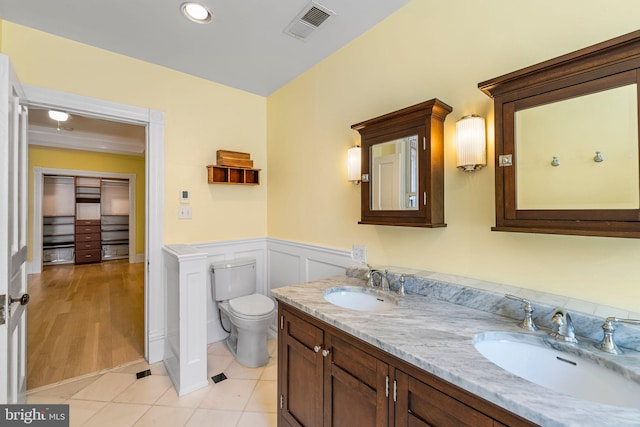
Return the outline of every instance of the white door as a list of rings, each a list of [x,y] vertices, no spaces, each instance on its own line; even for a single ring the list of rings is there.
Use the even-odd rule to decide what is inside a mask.
[[[26,391],[26,319],[25,306],[29,298],[26,292],[27,224],[27,202],[26,198],[27,176],[27,146],[26,142],[27,116],[27,109],[19,104],[23,97],[22,89],[10,66],[9,58],[5,55],[0,55],[0,404],[24,402]]]
[[[403,208],[401,201],[401,181],[400,177],[401,173],[401,158],[399,153],[380,156],[376,156],[373,160],[372,170],[375,171],[372,178],[371,189],[371,210],[398,210]]]

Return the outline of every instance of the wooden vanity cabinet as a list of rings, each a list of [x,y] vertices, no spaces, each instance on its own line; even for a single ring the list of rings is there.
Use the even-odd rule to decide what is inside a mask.
[[[389,425],[388,385],[389,377],[389,365],[333,334],[328,334],[325,341],[329,353],[325,359],[325,427],[340,427],[367,426],[376,427],[383,427]]]
[[[288,310],[281,310],[280,315],[281,326],[279,336],[279,369],[280,425],[297,427],[302,426],[352,427],[359,426],[383,427],[388,425],[387,383],[389,373],[387,364],[348,343],[343,339],[310,323]]]
[[[278,427],[387,427],[455,427],[470,426],[477,427],[536,426],[530,422],[372,346],[365,342],[279,301],[278,364],[278,394],[279,398]]]
[[[289,312],[279,309],[280,323],[278,338],[278,384],[279,408],[278,425],[295,427],[304,426],[323,426],[323,357],[321,352],[324,341],[324,331],[308,322]]]

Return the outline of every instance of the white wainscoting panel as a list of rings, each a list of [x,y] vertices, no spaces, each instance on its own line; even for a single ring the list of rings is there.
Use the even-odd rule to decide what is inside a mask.
[[[207,254],[206,261],[207,311],[207,343],[217,342],[224,339],[229,335],[221,328],[219,317],[219,312],[213,296],[210,267],[213,264],[225,261],[231,261],[238,258],[252,258],[256,260],[256,284],[257,292],[269,296],[267,276],[266,250],[267,244],[267,240],[263,238],[258,239],[250,239],[197,244],[191,245],[199,251]],[[223,321],[226,328],[229,329],[229,320],[223,317]]]
[[[321,279],[338,275],[345,274],[347,267],[354,264],[351,258],[351,252],[312,245],[276,239],[269,239],[268,244],[269,270],[269,289],[274,289],[279,287]]]
[[[210,265],[218,262],[229,261],[239,258],[256,258],[256,286],[259,293],[270,296],[270,290],[278,287],[325,278],[337,275],[345,274],[346,267],[354,264],[352,260],[350,251],[339,250],[277,239],[259,238],[251,239],[205,243],[190,245],[199,251],[207,254],[206,264],[207,272],[206,276],[207,296],[207,344],[225,339],[228,335],[222,328],[220,324],[218,309],[213,296],[210,269]],[[275,338],[277,334],[275,321],[269,335]],[[225,327],[229,327],[228,319],[223,317]]]
[[[172,245],[163,248],[164,262],[164,283],[166,307],[166,335],[163,361],[178,395],[182,396],[208,385],[207,372],[206,309],[206,288],[207,254],[191,246],[183,245]]]

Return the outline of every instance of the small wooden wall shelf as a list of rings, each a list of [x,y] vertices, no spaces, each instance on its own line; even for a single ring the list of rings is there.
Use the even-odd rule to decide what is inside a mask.
[[[211,165],[207,165],[208,173],[208,184],[231,184],[254,185],[260,185],[259,175],[260,169]]]

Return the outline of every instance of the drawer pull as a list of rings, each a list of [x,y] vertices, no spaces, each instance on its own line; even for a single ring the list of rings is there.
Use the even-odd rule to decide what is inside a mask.
[[[313,347],[315,348],[313,349],[315,353],[317,353],[321,350],[321,346],[317,345]]]

